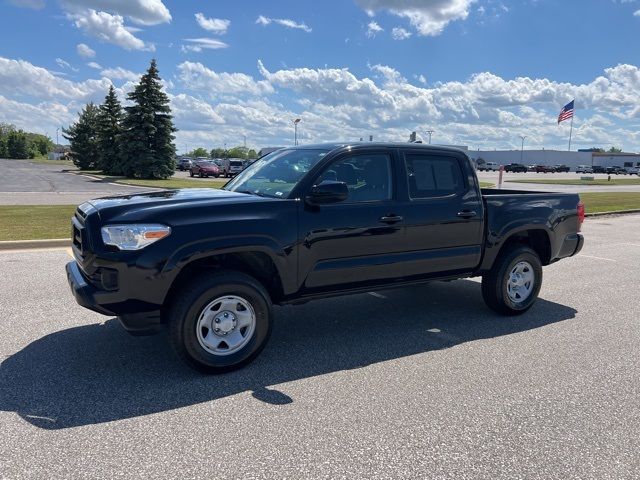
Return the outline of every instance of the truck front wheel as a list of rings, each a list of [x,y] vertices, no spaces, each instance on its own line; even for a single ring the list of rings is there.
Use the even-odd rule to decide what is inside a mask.
[[[492,269],[482,277],[482,293],[485,303],[496,312],[506,315],[518,315],[527,311],[534,303],[539,293],[542,281],[542,266],[539,258],[535,251],[525,246],[516,246],[506,250],[497,258]]]
[[[251,362],[263,349],[271,333],[271,302],[268,294],[261,284],[251,277],[239,272],[225,271],[199,275],[181,289],[169,311],[169,329],[170,341],[174,350],[181,359],[191,367],[206,373],[221,373],[237,369]]]

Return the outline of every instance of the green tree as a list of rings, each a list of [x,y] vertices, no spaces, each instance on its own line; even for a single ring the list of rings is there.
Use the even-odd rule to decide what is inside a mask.
[[[81,169],[95,169],[99,167],[99,163],[97,125],[99,114],[99,108],[91,102],[80,112],[78,122],[74,123],[67,129],[63,129],[63,137],[70,141],[71,155],[74,164]]]
[[[258,157],[258,153],[253,149],[249,149],[247,153],[247,159],[257,159]]]
[[[49,152],[53,150],[54,145],[51,139],[47,136],[41,134],[29,133],[28,132],[27,137],[29,145],[29,149],[37,156],[46,156]]]
[[[187,154],[187,156],[195,158],[198,157],[209,157],[209,153],[205,148],[199,147],[198,147]]]
[[[104,172],[110,175],[122,175],[124,171],[121,161],[121,155],[120,138],[122,130],[121,124],[123,116],[122,107],[118,99],[113,85],[111,85],[103,103],[99,108],[99,113],[97,123],[97,138],[99,158],[99,168]]]
[[[226,150],[222,148],[215,148],[211,150],[210,155],[211,158],[226,158]]]
[[[18,159],[24,159],[31,158],[27,137],[26,133],[21,130],[14,130],[9,133],[7,140],[7,152],[9,158]]]
[[[174,174],[175,168],[175,146],[173,142],[175,129],[172,120],[168,96],[163,92],[155,60],[153,59],[148,70],[141,78],[139,83],[127,98],[134,104],[125,108],[125,115],[122,124],[121,160],[124,174],[131,177],[144,178],[167,178]]]
[[[621,150],[623,149],[612,146],[608,151],[610,153],[619,153],[623,151]]]
[[[7,138],[4,136],[0,134],[0,158],[6,158],[8,157]]]
[[[238,146],[234,147],[228,151],[228,157],[231,158],[237,158],[246,159],[248,151],[247,147],[241,146]]]

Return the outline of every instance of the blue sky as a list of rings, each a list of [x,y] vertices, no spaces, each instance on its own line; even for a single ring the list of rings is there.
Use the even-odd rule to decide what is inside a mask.
[[[472,148],[519,148],[519,135],[527,135],[529,147],[565,148],[569,125],[556,125],[555,118],[562,105],[575,97],[577,110],[574,137],[576,147],[617,145],[633,151],[640,150],[639,120],[640,110],[640,52],[635,41],[640,24],[640,0],[567,1],[423,0],[262,1],[146,0],[0,0],[0,120],[54,136],[56,127],[68,125],[85,102],[101,100],[112,82],[122,99],[153,56],[157,59],[176,117],[178,149],[240,144],[246,134],[249,146],[290,144],[293,118],[301,117],[300,133],[303,142],[358,139],[372,134],[380,140],[405,140],[412,130],[435,129],[434,142],[468,145]]]

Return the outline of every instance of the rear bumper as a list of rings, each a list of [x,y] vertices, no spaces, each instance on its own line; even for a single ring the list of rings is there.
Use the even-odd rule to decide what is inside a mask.
[[[564,240],[557,258],[563,258],[571,256],[578,254],[581,250],[583,246],[584,242],[584,237],[578,233],[572,234],[566,236]]]
[[[78,304],[88,309],[107,316],[117,316],[120,322],[127,331],[134,335],[145,335],[154,333],[160,330],[163,326],[161,320],[160,311],[158,310],[135,313],[131,313],[123,311],[119,308],[113,308],[119,304],[114,302],[113,292],[105,292],[92,285],[84,278],[76,261],[72,261],[66,264],[67,279],[73,295]],[[104,300],[109,303],[103,303]]]

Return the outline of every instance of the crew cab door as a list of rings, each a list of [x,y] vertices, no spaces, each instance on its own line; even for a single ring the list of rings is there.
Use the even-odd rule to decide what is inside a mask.
[[[404,222],[398,208],[396,193],[396,175],[397,151],[393,149],[377,149],[359,153],[346,153],[325,167],[312,182],[317,185],[324,180],[340,181],[346,183],[349,191],[348,199],[337,203],[324,205],[304,205],[299,214],[299,275],[303,290],[312,291],[324,287],[339,288],[346,285],[388,279],[399,275],[395,263],[394,254],[403,251]]]
[[[427,151],[418,149],[407,149],[401,153],[401,176],[403,180],[399,185],[399,193],[402,198],[400,210],[405,218],[406,237],[405,244],[413,259],[406,267],[407,274],[416,275],[442,275],[469,272],[475,269],[480,263],[483,243],[483,220],[484,210],[479,190],[476,185],[476,179],[466,158],[461,154],[444,150]]]

